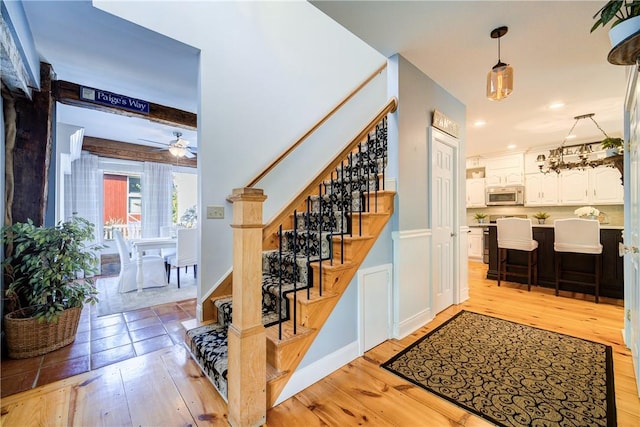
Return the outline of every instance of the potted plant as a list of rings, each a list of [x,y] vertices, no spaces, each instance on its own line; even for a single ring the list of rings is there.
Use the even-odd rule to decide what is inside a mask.
[[[36,356],[58,349],[74,341],[83,304],[97,302],[97,292],[92,277],[97,271],[98,256],[96,252],[103,246],[88,243],[94,239],[94,226],[84,218],[75,217],[71,220],[49,227],[36,227],[31,220],[3,227],[1,231],[1,239],[7,253],[2,263],[7,284],[6,295],[8,312],[5,316],[5,329],[9,358],[23,358]]]
[[[538,224],[545,224],[546,219],[549,217],[549,214],[545,212],[541,211],[533,215],[538,221]]]
[[[614,138],[608,137],[603,140],[601,145],[602,149],[606,149],[606,157],[611,157],[620,154],[623,146],[624,142],[622,138]]]
[[[635,40],[640,32],[640,1],[636,0],[614,0],[607,1],[603,7],[599,9],[593,17],[596,21],[591,28],[591,32],[595,31],[599,26],[605,27],[610,23],[609,37],[611,42],[612,48],[608,56],[608,61],[613,64],[620,65],[630,65],[635,64],[636,58],[639,50],[637,40]]]
[[[474,217],[478,222],[480,224],[484,223],[484,221],[487,215],[483,213],[479,212],[475,213]]]

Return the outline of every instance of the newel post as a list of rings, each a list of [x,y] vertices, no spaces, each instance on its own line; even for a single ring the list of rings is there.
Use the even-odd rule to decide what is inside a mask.
[[[232,307],[233,319],[228,331],[228,421],[233,427],[248,426],[259,426],[266,423],[266,340],[265,331],[262,321],[262,294],[261,290],[262,270],[262,206],[266,197],[261,189],[247,188],[234,189],[229,199],[233,204],[233,221],[231,225],[233,229],[233,298]]]

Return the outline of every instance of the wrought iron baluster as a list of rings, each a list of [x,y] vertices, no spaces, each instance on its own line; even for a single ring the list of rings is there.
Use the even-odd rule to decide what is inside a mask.
[[[371,138],[369,133],[367,136],[368,140],[367,141],[366,162],[367,166],[366,166],[367,200],[367,212],[371,212],[370,206],[371,202],[371,187],[370,189],[371,181],[371,160],[370,156],[371,152]]]
[[[351,185],[352,161],[353,153],[351,152],[348,159],[349,175],[349,184],[345,192],[348,195],[349,217],[351,219],[351,223],[349,227],[350,238],[353,236],[353,189]]]
[[[344,222],[345,206],[344,206],[346,195],[345,191],[343,189],[345,184],[343,179],[341,181],[341,193],[340,214],[340,220],[339,218],[340,223],[341,255],[341,264],[344,264],[344,232],[345,234],[344,226]],[[340,165],[342,177],[343,178],[344,162],[343,158]]]
[[[282,296],[282,243],[283,239],[282,232],[282,224],[279,227],[279,241],[278,264],[279,264],[278,271],[279,282],[278,291],[278,295],[279,295],[277,303],[278,315],[278,335],[280,341],[282,338],[282,312],[281,307],[283,294]]]
[[[359,236],[362,236],[362,226],[363,196],[360,181],[360,175],[361,167],[358,166],[357,169],[357,177],[356,177],[358,184],[359,214]],[[358,145],[358,153],[360,154],[358,163],[362,163],[361,156],[361,142]]]
[[[295,336],[297,329],[297,291],[298,275],[297,252],[297,210],[294,210],[294,229],[293,233],[294,237],[293,249],[294,277],[294,289],[293,312],[293,332]]]
[[[310,268],[310,244],[309,246],[311,236],[311,232],[310,217],[312,213],[311,210],[311,198],[309,195],[307,198],[306,212],[305,221],[305,226],[307,234],[306,245],[306,262],[307,268]],[[312,278],[310,274],[307,274],[307,299],[311,298],[310,297],[310,288],[312,284]]]
[[[318,233],[320,237],[322,234],[323,204],[323,198],[321,188],[319,188],[319,200],[318,207],[319,213],[318,218]],[[322,257],[320,253],[319,260],[319,281],[318,279],[319,285],[319,295],[322,296]]]

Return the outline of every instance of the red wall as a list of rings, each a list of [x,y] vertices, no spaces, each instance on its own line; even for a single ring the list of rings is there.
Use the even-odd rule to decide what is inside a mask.
[[[104,221],[106,222],[112,219],[120,219],[122,224],[127,224],[127,177],[120,175],[113,175],[105,174],[103,183],[104,210]]]

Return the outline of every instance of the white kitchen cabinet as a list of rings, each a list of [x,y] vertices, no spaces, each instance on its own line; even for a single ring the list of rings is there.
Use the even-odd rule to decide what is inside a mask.
[[[466,159],[466,168],[469,169],[476,168],[480,168],[485,166],[484,159],[480,157],[471,157]]]
[[[483,262],[484,245],[483,238],[483,227],[470,227],[468,238],[468,258],[471,260]]]
[[[566,170],[561,172],[559,178],[559,182],[560,204],[569,205],[580,205],[589,203],[589,184],[588,173],[589,172],[575,169],[573,170]]]
[[[596,204],[624,204],[624,190],[621,179],[621,175],[618,169],[609,167],[599,167],[589,171],[590,175],[590,191],[591,203]]]
[[[475,179],[466,179],[466,208],[481,207],[485,207],[485,178],[477,178]]]
[[[523,154],[517,154],[515,155],[511,155],[487,159],[485,162],[485,177],[487,186],[495,186],[518,185],[523,184]]]
[[[558,175],[554,172],[547,174],[538,172],[525,175],[525,206],[551,206],[559,204]]]
[[[620,178],[620,174],[617,169],[606,167],[598,167],[598,168],[581,171],[582,170],[567,170],[560,173],[559,182],[560,204],[569,205],[596,204],[623,204],[623,188]]]

